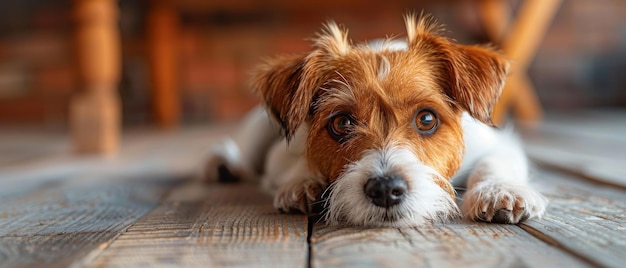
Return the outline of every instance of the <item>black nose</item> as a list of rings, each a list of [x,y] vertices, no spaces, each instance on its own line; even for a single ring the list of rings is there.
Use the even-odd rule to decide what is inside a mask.
[[[403,200],[408,190],[407,182],[403,178],[397,177],[378,177],[369,179],[365,185],[364,190],[367,197],[370,198],[373,203],[378,206],[388,208],[398,204]]]

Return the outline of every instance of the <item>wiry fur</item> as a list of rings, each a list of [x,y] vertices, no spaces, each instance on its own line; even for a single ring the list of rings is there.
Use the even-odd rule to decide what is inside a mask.
[[[315,47],[330,54],[339,55],[345,55],[349,53],[351,48],[351,44],[348,38],[348,34],[347,30],[342,30],[334,21],[329,21],[325,26],[324,31],[319,34],[315,42]]]
[[[407,15],[405,19],[407,30],[407,40],[385,39],[353,45],[345,31],[331,21],[315,39],[313,50],[306,54],[275,58],[261,67],[254,81],[254,88],[260,94],[267,113],[254,112],[234,139],[210,153],[207,170],[208,177],[216,178],[218,164],[224,165],[235,175],[263,178],[263,187],[274,195],[274,206],[280,210],[309,212],[311,205],[324,191],[326,220],[333,225],[341,223],[372,226],[414,226],[447,219],[461,214],[454,201],[455,193],[452,186],[465,183],[460,175],[469,174],[465,199],[460,211],[468,219],[494,222],[515,223],[530,218],[540,218],[545,210],[546,200],[527,184],[527,164],[520,145],[503,133],[489,126],[491,111],[501,92],[509,66],[505,57],[487,47],[459,45],[437,34],[442,29],[430,16]],[[367,180],[381,176],[395,176],[406,182],[408,189],[401,203],[390,207],[377,206],[363,193]],[[438,120],[437,130],[429,134],[418,131],[416,123],[417,113],[425,110],[434,111]],[[352,123],[348,135],[338,139],[330,134],[329,127],[333,117],[339,114],[349,115]],[[284,139],[275,136],[279,128],[283,130]],[[265,162],[265,168],[258,168],[260,162]],[[271,123],[267,116],[271,117],[278,124]]]
[[[443,26],[437,23],[437,21],[430,15],[424,15],[423,13],[418,16],[413,13],[411,13],[404,16],[407,33],[407,42],[409,46],[413,46],[417,45],[421,41],[420,37],[427,35],[438,34],[444,30]]]
[[[448,181],[435,170],[419,161],[415,155],[410,150],[391,144],[380,150],[366,151],[363,157],[354,163],[349,164],[344,172],[331,186],[327,204],[326,221],[332,224],[348,223],[352,225],[375,226],[399,226],[421,225],[438,221],[444,221],[459,215],[459,211],[451,194],[438,185],[438,181]],[[363,193],[363,186],[369,178],[375,177],[392,176],[400,175],[406,178],[409,188],[407,199],[399,205],[389,209],[373,206]]]

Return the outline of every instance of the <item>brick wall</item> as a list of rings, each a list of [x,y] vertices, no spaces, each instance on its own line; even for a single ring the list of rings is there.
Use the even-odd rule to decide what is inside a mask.
[[[407,10],[425,10],[434,14],[450,30],[447,35],[465,43],[471,43],[481,40],[482,33],[472,1],[398,1],[382,4],[378,1],[331,0],[309,1],[304,6],[277,0],[264,5],[248,0],[214,1],[184,0],[179,8],[180,28],[178,43],[178,75],[184,122],[190,124],[213,122],[228,122],[238,119],[258,101],[249,88],[249,74],[263,58],[282,53],[297,53],[307,51],[310,46],[308,40],[319,28],[321,23],[331,18],[347,26],[353,39],[360,40],[396,34],[401,36],[404,31],[401,15]],[[578,0],[564,1],[531,66],[530,76],[545,107],[549,109],[566,109],[600,106],[626,106],[626,2],[619,0]],[[38,0],[15,2],[0,12],[0,123],[15,123],[24,122],[54,124],[65,124],[69,98],[80,86],[73,69],[71,9],[71,1]],[[145,29],[145,17],[150,0],[126,0],[120,2],[123,49],[123,73],[120,88],[125,124],[130,125],[150,124],[150,90]]]
[[[77,85],[74,73],[72,58],[69,3],[54,1],[28,1],[3,3],[0,12],[0,123],[48,123],[53,124],[65,122],[68,98]]]

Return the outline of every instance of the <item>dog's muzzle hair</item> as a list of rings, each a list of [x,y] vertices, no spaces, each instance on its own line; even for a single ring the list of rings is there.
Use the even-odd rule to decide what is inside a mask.
[[[396,226],[419,225],[430,222],[446,220],[460,214],[452,196],[440,187],[436,182],[443,179],[435,170],[423,164],[410,150],[397,145],[391,145],[381,149],[367,151],[361,159],[347,166],[344,172],[328,189],[325,214],[325,219],[332,224],[346,223],[355,225],[374,226]]]

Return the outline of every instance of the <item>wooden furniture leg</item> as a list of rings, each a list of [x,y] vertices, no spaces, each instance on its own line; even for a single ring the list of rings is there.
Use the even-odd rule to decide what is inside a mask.
[[[177,126],[180,120],[180,98],[177,85],[177,46],[178,18],[175,9],[168,5],[166,1],[156,1],[151,8],[147,19],[149,55],[151,66],[151,80],[153,117],[157,125],[163,128],[169,128]]]
[[[118,15],[117,1],[111,0],[75,0],[75,13],[77,25],[76,35],[77,71],[82,83],[82,89],[72,100],[70,104],[70,123],[74,150],[79,153],[115,153],[118,148],[120,132],[120,103],[117,91],[116,92],[120,76],[120,40],[117,22]]]
[[[509,7],[507,1],[499,0],[480,0],[480,15],[483,22],[483,26],[486,33],[492,42],[496,44],[500,44],[505,34],[509,27],[510,17]]]
[[[536,51],[538,46],[558,8],[562,0],[527,0],[522,3],[518,16],[501,43],[503,51],[513,62],[509,81],[505,87],[500,100],[494,109],[493,120],[497,125],[503,124],[510,108],[513,112],[513,115],[519,120],[525,123],[535,123],[539,121],[542,115],[542,109],[530,81],[527,76],[526,71]],[[505,14],[509,12],[504,4],[498,0],[482,0],[481,4],[482,16],[486,25],[506,25],[507,21],[501,21],[502,16],[497,14]],[[487,30],[492,34],[497,31]],[[499,40],[496,36],[494,40]]]

